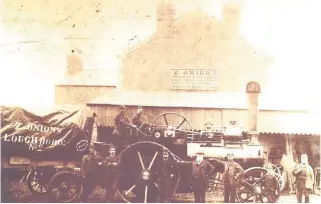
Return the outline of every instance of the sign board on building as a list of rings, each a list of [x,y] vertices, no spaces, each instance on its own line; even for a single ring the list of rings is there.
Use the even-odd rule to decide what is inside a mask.
[[[171,80],[170,89],[181,90],[217,90],[218,88],[218,75],[217,70],[213,69],[171,69]]]

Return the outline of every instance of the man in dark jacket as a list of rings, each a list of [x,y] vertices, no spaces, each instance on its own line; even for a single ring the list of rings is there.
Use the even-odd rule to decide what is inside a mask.
[[[280,189],[278,180],[277,179],[275,174],[276,174],[271,163],[268,162],[268,160],[265,160],[265,165],[264,163],[263,168],[267,170],[267,173],[263,176],[262,181],[261,187],[263,188],[262,191],[264,191],[269,203],[274,203],[278,197],[278,193]]]
[[[100,178],[99,173],[99,164],[103,159],[95,150],[93,145],[91,145],[89,149],[89,153],[82,158],[81,169],[81,173],[83,180],[83,191],[81,197],[81,201],[84,202],[88,202],[88,199],[90,195],[94,190],[99,182]]]
[[[158,196],[158,202],[161,203],[170,203],[172,194],[174,193],[176,187],[176,183],[175,182],[177,179],[178,170],[179,170],[176,162],[173,157],[169,157],[169,152],[167,148],[163,148],[163,158],[160,163],[159,161],[158,168],[157,176]]]
[[[214,169],[214,166],[213,166],[208,162],[203,159],[205,153],[201,152],[197,152],[196,155],[196,160],[192,162],[192,187],[193,187],[195,203],[206,203],[205,194],[205,192],[208,187],[208,176],[213,173]]]
[[[129,120],[128,119],[125,114],[126,114],[126,107],[124,106],[119,106],[119,111],[114,120],[115,124],[115,129],[113,133],[114,136],[116,136],[119,143],[118,146],[118,150],[122,150],[130,136],[130,131],[134,126],[130,124]]]
[[[120,157],[116,155],[116,148],[115,146],[111,146],[109,150],[109,156],[105,158],[102,162],[102,166],[106,169],[106,181],[105,185],[106,193],[106,202],[111,202],[117,189],[120,175],[120,166],[121,162]]]
[[[224,203],[235,203],[236,193],[236,187],[239,181],[238,182],[238,178],[244,174],[244,170],[238,163],[233,160],[234,158],[234,154],[232,153],[228,154],[227,155],[227,161],[225,164],[224,181],[223,179],[224,185]]]
[[[95,122],[95,117],[96,119],[97,115],[94,111],[92,115],[93,116],[88,117],[85,122],[84,129],[88,134],[88,140],[90,141],[88,141],[90,144],[91,140],[93,131],[93,127]]]
[[[136,130],[141,131],[144,133],[147,133],[145,132],[149,129],[146,129],[150,126],[146,123],[145,124],[142,117],[143,113],[143,109],[142,106],[138,106],[137,109],[137,111],[135,115],[133,116],[132,121],[132,125],[135,125],[138,129]]]
[[[236,162],[232,159],[234,159],[234,155],[233,153],[229,153],[228,155],[227,153],[227,161],[222,161],[217,159],[211,158],[210,160],[214,165],[214,166],[224,170],[223,171],[224,195],[224,203],[235,203],[236,193],[236,187],[240,182],[245,185],[252,190],[254,190],[253,186],[252,186],[243,179],[243,175],[244,171],[242,167]]]
[[[138,128],[142,126],[143,124],[143,120],[142,116],[143,112],[143,108],[140,106],[137,107],[137,111],[136,113],[133,117],[132,120],[132,124],[138,127]]]

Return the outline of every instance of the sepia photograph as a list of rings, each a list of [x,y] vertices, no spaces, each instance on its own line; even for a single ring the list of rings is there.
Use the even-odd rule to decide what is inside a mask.
[[[0,0],[0,109],[1,161],[1,203],[321,203],[320,195],[321,83],[320,77],[321,17],[321,2],[313,0],[65,0]]]

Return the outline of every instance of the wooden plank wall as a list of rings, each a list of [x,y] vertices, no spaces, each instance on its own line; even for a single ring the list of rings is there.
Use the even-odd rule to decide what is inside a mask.
[[[228,110],[216,109],[194,108],[182,108],[160,107],[144,107],[144,112],[143,117],[146,122],[150,123],[159,115],[166,112],[175,112],[180,114],[187,118],[191,124],[193,129],[203,129],[205,123],[210,122],[216,127],[226,126],[230,120],[242,120],[243,126],[247,124],[247,110]],[[90,109],[94,111],[98,114],[97,121],[99,125],[110,126],[114,126],[114,118],[118,111],[118,106],[110,105],[89,105]],[[127,115],[130,121],[137,109],[133,106],[127,106]],[[180,118],[176,117],[177,120],[183,120]],[[179,121],[174,121],[176,125]]]

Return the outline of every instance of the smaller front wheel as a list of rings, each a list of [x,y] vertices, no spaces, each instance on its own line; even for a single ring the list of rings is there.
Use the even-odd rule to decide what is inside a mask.
[[[279,183],[277,179],[276,174],[272,173],[265,169],[260,167],[252,167],[254,168],[247,169],[244,173],[244,181],[238,186],[237,191],[237,197],[240,203],[252,203],[256,202],[265,203],[276,203],[280,196],[280,188]],[[256,188],[254,192],[252,188]]]
[[[71,172],[67,171],[63,171],[54,175],[50,181],[48,185],[48,191],[53,199],[57,202],[74,202],[79,196],[81,192],[82,180],[79,176]]]
[[[52,172],[56,170],[54,169],[41,169],[33,168],[28,174],[26,180],[27,186],[30,191],[34,194],[39,195],[43,195],[47,193],[48,185],[48,183],[50,179],[54,173]]]

